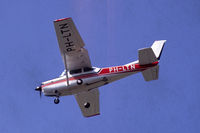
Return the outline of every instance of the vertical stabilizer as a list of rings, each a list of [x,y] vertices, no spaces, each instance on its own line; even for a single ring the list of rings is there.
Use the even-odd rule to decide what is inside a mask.
[[[160,60],[160,56],[161,56],[164,45],[166,41],[167,40],[157,40],[159,41],[155,41],[151,47],[157,59]]]

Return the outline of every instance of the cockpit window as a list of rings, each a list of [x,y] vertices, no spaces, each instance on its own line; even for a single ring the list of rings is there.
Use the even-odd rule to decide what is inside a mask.
[[[83,70],[85,72],[92,71],[94,69],[89,67],[84,67]]]
[[[70,70],[70,74],[75,74],[83,72],[82,71],[82,69],[76,69],[74,70]]]

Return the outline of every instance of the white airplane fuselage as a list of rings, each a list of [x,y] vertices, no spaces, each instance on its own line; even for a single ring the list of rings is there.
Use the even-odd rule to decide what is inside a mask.
[[[58,97],[68,95],[72,95],[85,91],[89,91],[93,89],[107,84],[120,79],[128,76],[145,70],[155,66],[160,62],[157,61],[150,64],[144,65],[139,65],[138,61],[136,61],[122,66],[118,66],[105,68],[94,68],[92,69],[94,70],[71,75],[68,71],[68,84],[67,81],[66,75],[61,76],[58,78],[53,79],[42,83],[41,88],[44,95],[49,96]]]

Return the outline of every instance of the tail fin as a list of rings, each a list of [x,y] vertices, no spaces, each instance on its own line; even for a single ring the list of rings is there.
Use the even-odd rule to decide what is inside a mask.
[[[155,41],[151,47],[157,59],[160,60],[160,56],[161,56],[164,45],[166,41],[167,40],[158,40],[160,41]]]
[[[166,41],[167,40],[158,40],[160,41],[155,41],[151,47],[149,48],[147,48],[139,49],[138,53],[139,59],[139,64],[142,65],[149,64],[154,62],[160,60],[160,58],[164,45]]]
[[[149,64],[154,62],[160,60],[160,58],[164,45],[166,41],[167,40],[161,40],[159,41],[155,41],[151,47],[152,48],[144,48],[139,50],[138,52],[139,60],[139,64],[142,65]],[[159,65],[155,66],[143,71],[142,73],[145,80],[148,81],[154,80],[158,79],[159,66],[157,66]]]

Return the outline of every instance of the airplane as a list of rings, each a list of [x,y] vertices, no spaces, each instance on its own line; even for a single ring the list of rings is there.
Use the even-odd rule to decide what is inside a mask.
[[[166,40],[161,40],[155,41],[151,47],[138,50],[138,60],[124,65],[119,66],[115,66],[103,68],[92,67],[88,52],[84,47],[85,45],[72,19],[73,18],[62,18],[54,21],[54,25],[56,33],[60,51],[65,67],[65,69],[59,77],[54,79],[43,82],[35,90],[40,92],[40,97],[42,92],[46,96],[55,97],[54,102],[56,104],[58,104],[60,100],[59,99],[61,96],[74,95],[84,117],[88,117],[95,116],[100,114],[99,103],[99,87],[128,76],[137,73],[141,71],[145,81],[158,80],[159,65],[160,57]]]

